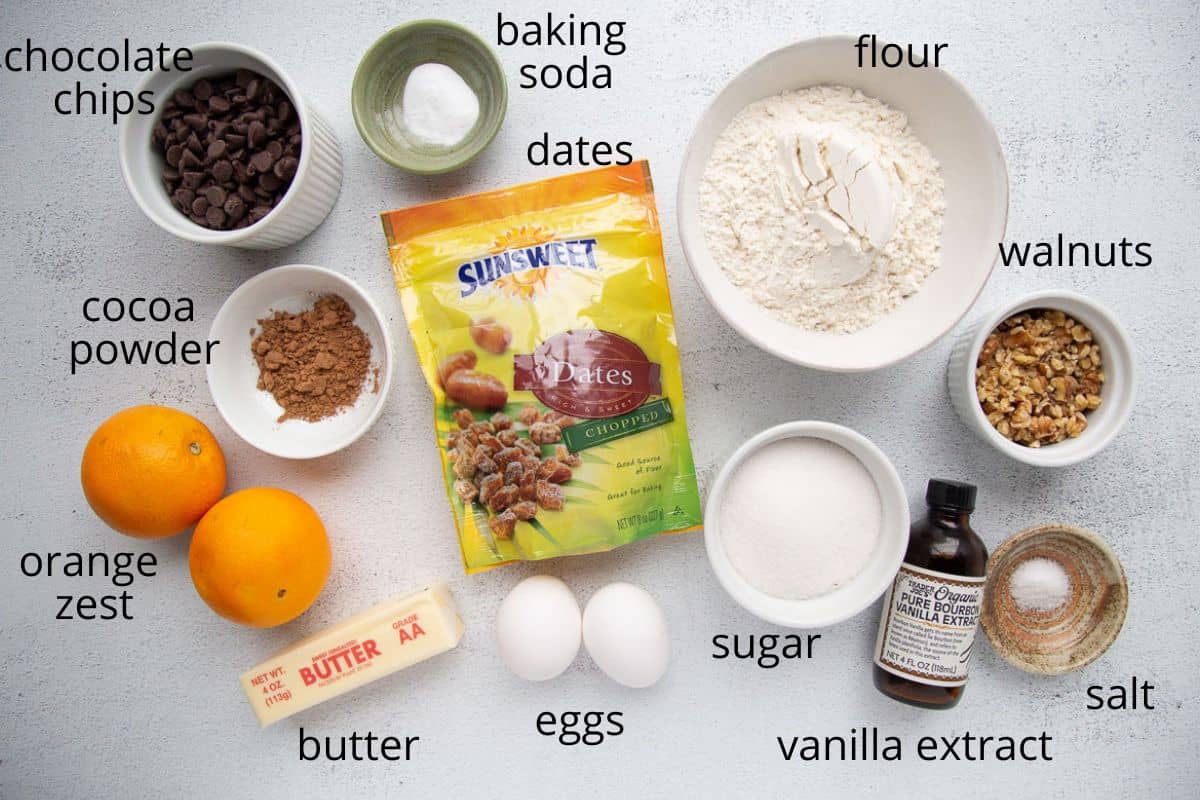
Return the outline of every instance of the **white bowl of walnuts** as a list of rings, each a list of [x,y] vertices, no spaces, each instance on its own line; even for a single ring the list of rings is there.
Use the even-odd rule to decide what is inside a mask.
[[[951,400],[963,421],[993,447],[1022,462],[1037,466],[1054,467],[1075,464],[1101,451],[1116,435],[1131,413],[1136,387],[1134,358],[1129,338],[1117,319],[1103,306],[1077,293],[1060,289],[1031,293],[984,316],[961,334],[951,353],[947,375]]]

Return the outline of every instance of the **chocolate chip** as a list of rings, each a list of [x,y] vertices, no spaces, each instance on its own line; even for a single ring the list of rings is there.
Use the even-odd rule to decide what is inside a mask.
[[[204,130],[207,126],[208,119],[204,115],[196,113],[186,114],[183,118],[184,122],[194,131],[199,131]]]
[[[235,221],[241,218],[246,213],[246,206],[242,198],[238,194],[233,194],[227,198],[222,208],[230,218]]]
[[[210,98],[208,103],[210,111],[217,113],[223,113],[229,111],[231,107],[230,101],[221,96],[215,95]]]
[[[226,160],[221,160],[216,162],[212,165],[211,172],[214,179],[220,182],[228,181],[233,175],[234,170],[232,164]]]
[[[273,173],[283,181],[288,181],[295,176],[299,162],[297,158],[290,156],[286,156],[274,164]]]
[[[273,193],[279,189],[282,185],[282,181],[271,172],[263,172],[259,177],[259,187],[268,192]]]
[[[248,125],[247,144],[252,148],[258,147],[265,134],[265,127],[261,121],[256,120]]]
[[[268,143],[265,149],[271,155],[273,160],[277,160],[283,155],[283,145],[280,141],[276,140]]]
[[[179,166],[182,154],[184,152],[184,148],[178,144],[174,144],[167,148],[165,155],[165,160],[167,164],[173,167]]]
[[[198,100],[206,101],[212,96],[213,90],[212,86],[210,82],[202,79],[193,86],[192,93]]]
[[[191,205],[192,212],[197,215],[204,215],[208,209],[210,204],[206,197],[200,196],[194,199]]]
[[[178,165],[182,169],[189,169],[201,166],[203,161],[190,149],[182,152]]]
[[[222,206],[226,200],[226,194],[225,190],[218,186],[210,186],[205,191],[205,196],[210,204],[214,206]]]
[[[265,150],[257,153],[251,157],[250,162],[253,167],[260,173],[266,173],[271,169],[276,159],[269,151]]]
[[[205,217],[210,227],[219,228],[226,222],[227,217],[222,208],[216,207],[209,207],[205,213]]]
[[[210,160],[220,159],[227,151],[227,143],[221,140],[217,140],[208,145],[207,156]],[[227,178],[218,178],[218,180],[226,180]]]

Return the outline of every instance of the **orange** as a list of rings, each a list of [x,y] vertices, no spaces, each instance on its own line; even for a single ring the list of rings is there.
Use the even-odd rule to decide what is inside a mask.
[[[122,410],[101,424],[86,444],[81,465],[81,482],[86,499],[97,515],[113,529],[136,538],[159,538],[177,534],[192,526],[219,500],[225,489],[226,471],[224,455],[209,429],[200,421],[184,412],[163,406],[145,405]]]
[[[293,493],[281,489],[260,487],[241,490],[215,504],[197,525],[190,544],[189,564],[193,582],[202,599],[218,614],[240,624],[262,628],[283,624],[305,612],[320,594],[330,570],[331,554],[324,526],[311,506]]]

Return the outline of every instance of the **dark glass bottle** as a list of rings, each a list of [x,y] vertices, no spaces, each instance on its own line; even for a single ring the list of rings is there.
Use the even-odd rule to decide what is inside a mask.
[[[972,654],[982,598],[988,554],[982,539],[971,529],[969,515],[975,508],[976,486],[955,481],[935,479],[928,482],[926,497],[928,514],[912,526],[904,563],[884,598],[873,668],[875,686],[886,695],[914,706],[936,709],[950,708],[957,704],[962,695]]]

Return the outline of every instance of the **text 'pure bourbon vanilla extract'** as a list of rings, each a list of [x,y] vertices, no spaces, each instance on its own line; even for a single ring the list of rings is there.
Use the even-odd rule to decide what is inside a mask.
[[[909,544],[902,565],[884,601],[874,655],[874,683],[880,691],[900,701],[920,707],[937,709],[955,706],[963,693],[974,647],[984,589],[988,554],[983,542],[970,526],[969,514],[975,509],[976,486],[955,481],[932,479],[928,484],[926,495],[928,515],[911,527]]]

